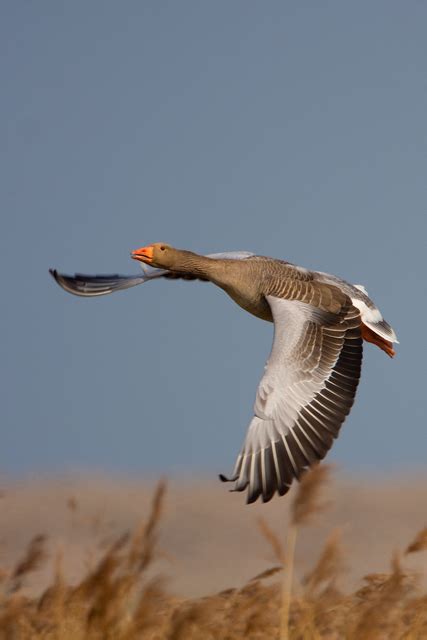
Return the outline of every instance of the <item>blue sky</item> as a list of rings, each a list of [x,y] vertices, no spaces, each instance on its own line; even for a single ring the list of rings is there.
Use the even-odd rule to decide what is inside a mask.
[[[271,345],[272,327],[244,313],[213,286],[201,283],[155,282],[103,299],[78,299],[59,290],[47,273],[50,266],[68,272],[136,272],[139,266],[129,259],[129,250],[159,240],[203,253],[241,249],[278,257],[364,284],[402,341],[394,362],[368,344],[357,401],[329,458],[351,472],[424,468],[426,463],[427,437],[425,403],[426,217],[427,5],[420,2],[282,2],[226,1],[24,2],[2,2],[0,32],[2,98],[0,102],[0,172],[2,302],[1,327],[1,471],[12,473],[90,469],[132,473],[229,472],[251,416],[255,390]]]

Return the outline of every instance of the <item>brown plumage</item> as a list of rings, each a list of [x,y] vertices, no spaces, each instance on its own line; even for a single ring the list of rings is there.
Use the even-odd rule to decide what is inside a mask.
[[[298,479],[305,470],[323,458],[329,449],[353,403],[360,375],[362,358],[362,338],[375,343],[390,355],[395,355],[391,345],[398,340],[393,332],[361,285],[352,285],[334,276],[301,268],[281,260],[240,252],[203,256],[189,251],[176,249],[164,243],[156,243],[132,252],[132,257],[143,264],[144,276],[67,276],[51,271],[58,284],[71,293],[86,296],[103,295],[157,278],[209,281],[221,288],[242,308],[257,317],[275,324],[273,347],[257,392],[253,417],[242,449],[230,479],[220,475],[222,480],[235,482],[234,490],[241,491],[248,489],[248,503],[260,497],[267,502],[276,492],[282,495],[287,492],[294,478]]]

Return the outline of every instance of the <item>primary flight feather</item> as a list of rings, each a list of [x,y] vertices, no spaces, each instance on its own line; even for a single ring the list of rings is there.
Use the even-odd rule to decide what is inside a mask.
[[[305,269],[284,261],[241,251],[203,256],[162,243],[155,243],[132,252],[131,256],[143,266],[143,275],[66,275],[50,270],[57,283],[65,290],[76,295],[90,297],[104,295],[159,278],[209,281],[220,287],[241,307],[257,317],[274,323],[273,346],[257,391],[253,417],[231,477],[220,476],[221,480],[234,482],[234,491],[247,491],[247,501],[251,503],[261,497],[264,502],[269,501],[276,492],[284,496],[293,480],[326,455],[353,403],[360,376],[364,340],[375,344],[393,358],[394,354],[393,343],[397,342],[396,334],[370,298],[362,285],[353,285],[333,275]]]

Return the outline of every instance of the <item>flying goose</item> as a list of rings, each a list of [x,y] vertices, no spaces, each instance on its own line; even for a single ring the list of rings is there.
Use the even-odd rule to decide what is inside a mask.
[[[374,343],[392,358],[395,354],[393,343],[398,343],[396,335],[361,285],[352,285],[338,277],[296,266],[288,262],[243,251],[202,255],[161,243],[155,243],[132,252],[131,257],[140,262],[143,269],[142,275],[66,275],[50,270],[57,283],[65,290],[76,295],[89,297],[104,295],[160,278],[210,281],[221,288],[241,307],[257,317],[274,323],[274,338],[271,353],[257,391],[253,416],[242,448],[230,478],[220,474],[220,480],[234,482],[234,491],[247,491],[247,502],[252,503],[260,497],[267,503],[276,492],[282,496],[288,491],[294,478],[298,479],[305,470],[325,457],[353,403],[361,372],[363,340]]]

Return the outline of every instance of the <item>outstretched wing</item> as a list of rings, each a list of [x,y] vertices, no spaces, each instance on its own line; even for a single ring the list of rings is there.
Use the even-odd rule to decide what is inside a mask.
[[[248,488],[248,503],[254,502],[261,495],[264,502],[270,500],[276,491],[281,495],[287,492],[294,478],[298,479],[303,471],[324,457],[329,449],[353,403],[361,371],[362,347],[359,310],[353,307],[349,298],[337,315],[300,301],[267,296],[274,320],[275,332],[271,354],[258,388],[253,415],[242,451],[238,457],[231,480],[236,482],[234,490],[242,491]]]
[[[55,280],[63,289],[72,294],[84,297],[92,297],[106,295],[121,290],[127,289],[156,278],[184,279],[191,280],[198,279],[196,276],[178,273],[164,269],[155,268],[141,263],[143,275],[121,275],[117,274],[109,275],[90,275],[77,273],[73,275],[69,275],[60,273],[55,269],[49,269],[50,273]],[[236,251],[222,253],[210,254],[206,257],[217,259],[245,259],[255,255],[245,251]]]
[[[78,273],[73,276],[59,273],[56,269],[49,269],[50,273],[57,283],[66,291],[75,295],[86,297],[90,297],[106,295],[116,291],[126,289],[142,283],[146,281],[145,276],[127,276],[115,274],[113,275],[87,275]]]

